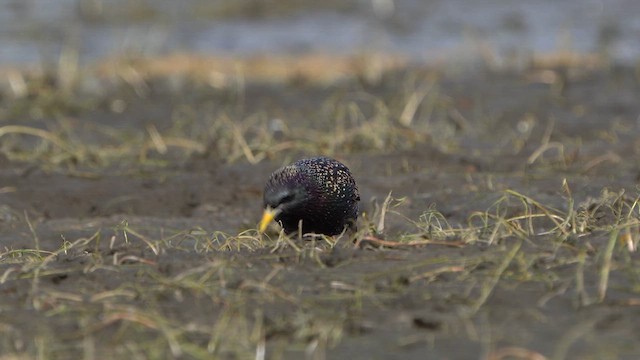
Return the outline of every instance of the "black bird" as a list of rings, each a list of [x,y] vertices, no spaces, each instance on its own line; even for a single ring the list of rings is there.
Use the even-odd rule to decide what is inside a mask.
[[[313,233],[329,235],[339,234],[347,227],[355,231],[355,224],[358,214],[358,203],[360,196],[354,179],[349,169],[339,161],[325,157],[316,157],[297,161],[290,165],[281,168],[272,173],[265,186],[264,193],[264,213],[258,229],[263,232],[274,219],[282,225],[286,233],[297,232],[301,221],[302,233]]]

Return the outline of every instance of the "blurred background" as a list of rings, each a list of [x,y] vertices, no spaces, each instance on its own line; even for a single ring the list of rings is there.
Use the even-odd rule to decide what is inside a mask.
[[[532,54],[552,54],[560,51],[578,54],[596,54],[618,62],[633,62],[640,56],[640,0],[539,0],[519,1],[497,0],[329,0],[320,2],[313,0],[64,0],[1,0],[0,8],[0,63],[6,65],[38,65],[57,62],[62,54],[72,54],[82,64],[107,57],[134,56],[152,57],[172,53],[197,53],[209,56],[226,56],[243,57],[263,54],[294,55],[313,53],[348,55],[368,53],[390,53],[421,62],[435,63],[480,61],[496,65],[517,64],[530,58]]]

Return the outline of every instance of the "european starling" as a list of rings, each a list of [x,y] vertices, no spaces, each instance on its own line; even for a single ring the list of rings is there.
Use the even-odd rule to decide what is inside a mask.
[[[265,186],[264,193],[264,213],[258,229],[263,232],[274,219],[281,223],[286,233],[297,233],[300,221],[302,228],[302,233],[313,233],[329,235],[340,234],[347,226],[355,231],[355,224],[358,214],[358,202],[360,198],[356,184],[349,169],[339,161],[324,156],[299,160],[292,164],[276,170],[270,177]]]

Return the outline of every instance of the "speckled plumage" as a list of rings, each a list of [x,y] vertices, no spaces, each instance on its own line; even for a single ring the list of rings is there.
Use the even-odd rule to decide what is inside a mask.
[[[303,159],[275,171],[266,183],[264,191],[264,208],[278,209],[275,220],[281,223],[286,233],[298,232],[298,223],[302,220],[302,233],[314,232],[329,235],[335,235],[341,233],[347,226],[355,230],[355,221],[358,215],[358,209],[359,193],[354,179],[350,171],[345,165],[334,159],[323,157]]]

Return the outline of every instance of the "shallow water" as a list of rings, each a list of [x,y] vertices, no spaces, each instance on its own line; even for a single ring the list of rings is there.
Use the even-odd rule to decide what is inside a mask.
[[[632,0],[551,1],[547,0],[517,1],[492,0],[480,2],[471,0],[423,1],[413,0],[397,1],[389,0],[353,1],[340,4],[338,9],[303,1],[291,2],[295,10],[287,9],[287,5],[238,6],[236,0],[212,2],[201,0],[185,0],[178,5],[169,0],[143,1],[99,0],[12,0],[0,2],[0,64],[27,64],[56,61],[64,47],[77,50],[82,61],[95,60],[106,56],[140,54],[151,56],[176,51],[198,52],[215,55],[292,54],[311,52],[325,52],[341,54],[356,54],[364,52],[382,52],[407,55],[416,60],[430,62],[451,59],[473,61],[489,53],[497,62],[525,57],[532,53],[547,53],[566,49],[581,53],[605,52],[615,60],[628,63],[638,59],[640,48],[640,2]]]

